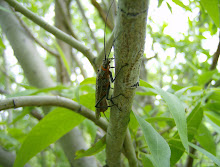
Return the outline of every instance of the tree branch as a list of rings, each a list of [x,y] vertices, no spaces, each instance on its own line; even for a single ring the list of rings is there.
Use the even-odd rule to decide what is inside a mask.
[[[127,128],[130,118],[130,113],[134,96],[135,94],[135,89],[132,89],[132,85],[136,84],[139,79],[140,68],[141,60],[143,53],[145,41],[146,27],[146,22],[148,6],[149,0],[118,0],[118,11],[116,21],[115,33],[115,37],[119,36],[118,37],[114,44],[115,52],[116,71],[117,77],[115,81],[113,97],[121,94],[122,95],[112,100],[116,104],[111,108],[109,125],[108,127],[106,139],[106,147],[107,165],[110,167],[121,167],[121,161],[120,157],[123,143],[126,134]],[[132,166],[138,166],[136,159],[136,163]]]
[[[91,36],[94,41],[94,45],[98,53],[100,52],[99,45],[97,40],[95,36],[93,31],[90,26],[87,18],[85,14],[82,6],[80,0],[76,0],[76,2],[80,11],[84,21],[85,21],[88,28],[90,32]]]
[[[74,37],[75,39],[79,40],[79,39],[74,31],[73,31],[70,20],[67,19],[71,16],[68,16],[66,15],[63,7],[60,1],[61,0],[56,0],[59,6],[60,6],[60,10],[63,16],[63,17],[65,24],[68,28],[70,35]]]
[[[107,19],[107,23],[106,21],[106,15],[107,15],[105,11],[104,11],[96,0],[91,0],[91,2],[93,5],[98,11],[100,15],[104,22],[105,22],[106,22],[106,25],[112,30],[113,30],[114,26],[110,21],[111,20]]]
[[[217,49],[213,56],[212,63],[209,69],[210,71],[215,70],[217,65],[220,53],[220,31],[219,34],[219,41]],[[205,88],[207,88],[207,87],[210,83],[212,80],[213,79],[209,80],[205,85]]]
[[[29,10],[25,8],[17,2],[14,0],[4,0],[7,2],[17,11],[18,11],[37,24],[47,31],[51,33],[59,39],[62,40],[85,55],[93,66],[94,70],[97,70],[96,66],[94,63],[94,58],[95,58],[93,54],[90,50],[90,49],[85,46],[81,43],[67,34],[55,27],[50,25],[45,21],[35,14]]]
[[[42,43],[41,41],[34,37],[34,36],[31,31],[26,25],[23,20],[19,17],[17,13],[15,13],[15,15],[18,19],[22,26],[27,32],[36,43],[49,53],[54,56],[58,58],[59,57],[60,57],[59,53],[56,51],[51,49]]]
[[[97,120],[95,116],[95,113],[87,108],[77,103],[70,99],[64,97],[56,96],[21,96],[23,97],[18,97],[10,98],[3,100],[1,100],[0,105],[0,111],[3,110],[13,108],[23,107],[32,106],[57,106],[66,108],[71,110],[89,119],[104,130],[106,131],[107,129],[107,122],[103,119]]]

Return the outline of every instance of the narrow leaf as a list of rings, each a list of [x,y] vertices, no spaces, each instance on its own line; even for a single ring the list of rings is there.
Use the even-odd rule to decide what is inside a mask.
[[[140,86],[149,87],[151,88],[154,87],[154,88],[158,94],[160,94],[167,104],[170,112],[171,112],[172,115],[176,124],[179,135],[184,147],[188,153],[189,148],[188,147],[187,129],[186,117],[185,116],[185,111],[183,106],[180,100],[174,95],[168,92],[167,92],[160,88],[155,86],[151,86],[151,85],[146,82],[142,80],[141,79]]]
[[[83,121],[84,118],[78,114],[77,114],[70,110],[62,108],[56,108],[47,115],[33,128],[24,141],[19,151],[18,152],[14,165],[14,167],[20,167],[25,165],[31,158],[57,140],[76,126]]]
[[[218,134],[220,134],[220,127],[213,122],[212,120],[207,117],[205,117],[208,123],[212,124],[211,125]]]
[[[55,44],[55,45],[60,55],[65,67],[66,67],[67,73],[68,71],[69,77],[71,75],[71,71],[68,63],[64,53],[61,48],[57,43],[56,41]]]
[[[219,5],[218,0],[201,0],[201,3],[206,10],[209,15],[212,19],[217,27],[220,27],[220,22],[219,17],[220,19],[219,10]]]
[[[155,163],[157,167],[162,167],[160,166],[166,167],[170,167],[170,160],[171,152],[168,144],[164,138],[146,121],[134,113],[137,120],[142,130],[147,143],[152,155],[153,163],[154,165]]]
[[[188,6],[184,5],[182,1],[180,0],[172,0],[175,4],[185,9],[186,10],[192,11],[191,10]]]
[[[197,130],[203,118],[203,111],[200,107],[200,101],[194,108],[187,118],[187,122],[188,136],[188,140],[191,141],[196,133],[197,133]],[[183,146],[179,139],[179,136],[174,135],[174,136],[169,142],[169,143],[171,150],[171,166],[175,165],[179,159],[180,159],[184,152],[185,151]]]
[[[203,148],[214,155],[216,155],[216,145],[213,137],[211,133],[207,127],[202,123],[199,128],[195,137],[196,139],[200,144]]]
[[[219,166],[220,166],[220,159],[219,159],[207,151],[203,149],[202,148],[197,146],[192,143],[189,142],[189,145],[202,153],[209,158],[215,163]]]
[[[94,146],[85,151],[86,150],[80,150],[76,152],[76,158],[74,159],[78,159],[86,156],[91,156],[95,154],[96,154],[104,149],[106,144],[106,135],[96,143],[95,144]]]
[[[158,87],[154,87],[157,91],[162,97],[166,102],[171,113],[173,117],[177,127],[179,135],[184,147],[188,153],[188,145],[187,130],[187,126],[186,122],[185,111],[183,106],[180,100],[174,95],[168,92],[166,92],[160,88]]]

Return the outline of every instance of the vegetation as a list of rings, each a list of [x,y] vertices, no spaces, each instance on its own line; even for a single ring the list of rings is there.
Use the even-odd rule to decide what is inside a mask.
[[[64,167],[72,166],[83,167],[92,167],[108,165],[109,167],[124,166],[162,167],[177,166],[220,166],[220,72],[220,67],[218,61],[220,50],[220,0],[158,0],[158,2],[145,0],[127,0],[109,1],[51,0],[46,1],[40,0],[0,0],[0,22],[2,34],[0,40],[1,63],[0,72],[0,91],[1,95],[0,108],[0,166],[6,167],[37,166],[45,167],[49,166]],[[105,56],[110,52],[113,44],[114,52],[110,53],[112,74],[116,77],[115,82],[111,84],[109,108],[105,113],[101,113],[102,118],[96,119],[95,111],[96,74]]]

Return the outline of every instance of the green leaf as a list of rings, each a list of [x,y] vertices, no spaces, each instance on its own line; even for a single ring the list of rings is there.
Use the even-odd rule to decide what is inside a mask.
[[[219,159],[207,151],[203,149],[202,148],[197,146],[192,143],[189,143],[190,146],[204,154],[206,156],[219,166],[220,166],[220,159]]]
[[[168,2],[166,2],[167,5],[171,13],[172,13],[172,8]]]
[[[214,74],[218,72],[217,70],[213,70],[211,71],[207,71],[203,73],[200,75],[199,74],[198,81],[199,85],[203,85],[207,83],[212,77]]]
[[[146,118],[145,120],[150,123],[155,122],[159,122],[163,121],[170,122],[174,123],[174,119],[173,118],[163,117],[148,117],[150,118]]]
[[[174,95],[168,92],[166,92],[160,88],[159,87],[155,87],[155,91],[156,89],[159,95],[160,94],[164,100],[165,100],[172,115],[176,124],[178,132],[179,132],[180,138],[187,152],[188,152],[188,144],[187,131],[187,127],[185,114],[185,110],[180,100]]]
[[[162,89],[158,87],[154,86],[154,88],[157,92],[157,93],[161,95],[164,100],[165,100],[172,115],[176,124],[178,132],[179,132],[180,138],[187,152],[188,152],[189,148],[188,147],[187,128],[185,113],[185,110],[180,100],[174,95],[168,92],[166,92]],[[142,80],[140,80],[140,85],[146,87],[151,87],[152,89],[152,86],[146,82]]]
[[[189,87],[185,87],[175,92],[174,94],[179,97],[187,90],[192,87],[190,85]]]
[[[70,110],[62,108],[56,108],[47,115],[33,128],[24,141],[19,151],[18,152],[14,165],[14,167],[20,167],[25,165],[31,158],[44,149],[56,141],[61,137],[72,129],[83,121],[84,117]]]
[[[90,77],[92,78],[87,78],[83,80],[80,84],[80,85],[89,84],[94,84],[95,86],[96,82],[96,78],[94,77]]]
[[[203,148],[214,155],[216,155],[216,147],[215,142],[211,133],[208,129],[204,124],[201,124],[197,132],[197,135],[195,136],[197,141],[198,141]]]
[[[188,140],[191,141],[196,133],[199,126],[202,120],[203,116],[203,111],[200,107],[200,101],[194,108],[187,118],[187,122],[188,136]],[[178,136],[175,134],[173,138],[169,141],[169,143],[171,150],[171,166],[175,165],[179,159],[180,159],[184,152],[185,151],[183,146],[181,142],[180,141],[179,136]]]
[[[216,25],[218,27],[220,27],[220,21],[219,17],[220,19],[219,10],[219,5],[218,0],[201,0],[201,3],[202,5],[205,9]]]
[[[66,67],[67,73],[68,71],[69,77],[71,75],[71,71],[68,63],[64,53],[61,48],[57,43],[58,42],[54,42],[57,49],[60,55],[65,67]]]
[[[220,95],[220,89],[218,88],[214,88],[212,94],[207,98],[220,102],[220,97],[219,99]]]
[[[183,4],[181,0],[172,0],[175,4],[185,9],[186,10],[191,11],[191,9],[187,6]]]
[[[142,161],[143,167],[153,167],[155,166],[151,163],[153,163],[152,160],[153,162],[152,157],[151,155],[141,154],[142,159],[141,157]]]
[[[104,149],[106,144],[106,135],[96,143],[95,144],[94,146],[85,151],[86,150],[80,150],[76,152],[76,158],[74,159],[78,159],[86,156],[90,156],[94,155],[98,153]]]
[[[156,164],[157,167],[162,167],[160,166],[166,167],[170,167],[170,160],[171,152],[169,146],[164,138],[145,120],[138,116],[134,113],[137,120],[142,130],[147,143],[152,155],[153,163]]]
[[[209,110],[212,111],[217,112],[215,113],[220,113],[220,102],[210,102],[208,103],[204,106],[204,107]]]
[[[158,7],[160,7],[163,1],[164,0],[158,0]]]
[[[218,134],[220,134],[220,127],[216,124],[210,119],[207,117],[205,117],[208,123],[212,124],[211,125]]]

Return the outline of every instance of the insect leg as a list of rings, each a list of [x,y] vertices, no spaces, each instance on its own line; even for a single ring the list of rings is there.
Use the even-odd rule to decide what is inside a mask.
[[[117,74],[116,74],[114,79],[113,80],[112,73],[108,74],[110,75],[111,82],[113,83],[122,69],[123,68],[129,64],[126,64],[122,66],[119,70]]]

